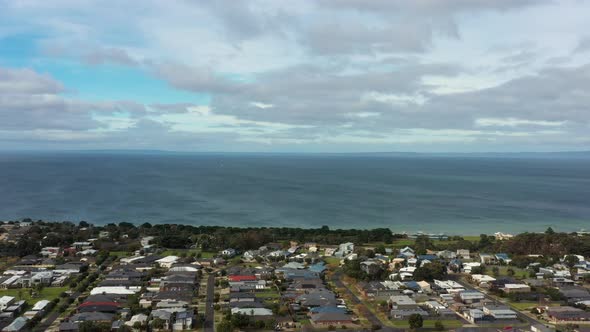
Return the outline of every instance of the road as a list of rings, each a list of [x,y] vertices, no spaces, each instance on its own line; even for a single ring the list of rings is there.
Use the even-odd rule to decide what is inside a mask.
[[[375,314],[369,310],[366,306],[362,305],[360,310],[360,314],[366,318],[372,325],[377,325],[383,327],[378,331],[393,332],[400,331],[404,331],[404,329],[398,329],[390,327],[385,326]],[[362,304],[362,301],[343,283],[341,278],[343,273],[339,272],[336,272],[332,275],[332,279],[336,286],[345,290],[346,293],[350,295],[352,304],[356,305],[358,304]]]
[[[456,276],[451,277],[449,274],[449,279],[453,279],[462,285],[465,289],[469,289],[478,291],[483,293],[486,297],[486,299],[491,301],[497,305],[504,305],[510,307],[509,303],[508,303],[488,294],[485,290],[481,289],[461,280]],[[547,325],[523,313],[519,310],[512,308],[517,314],[518,318],[526,322],[531,325]]]
[[[34,328],[34,331],[39,332],[47,331],[51,326],[54,322],[61,314],[58,310],[53,310],[41,323]],[[74,301],[82,294],[79,292],[75,292],[69,296],[71,297],[69,298],[75,299],[74,300],[73,304],[77,302]]]
[[[207,283],[206,306],[205,313],[204,332],[214,332],[214,307],[213,309],[214,302],[215,280],[215,274],[211,273],[208,277]]]

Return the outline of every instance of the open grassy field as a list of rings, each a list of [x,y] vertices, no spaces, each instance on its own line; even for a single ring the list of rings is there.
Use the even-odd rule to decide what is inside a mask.
[[[279,298],[280,296],[280,294],[275,290],[265,290],[267,291],[257,292],[256,291],[255,296],[258,298],[266,299],[267,298],[273,298],[271,299]]]
[[[200,253],[202,258],[212,258],[216,256],[218,254],[215,252],[210,252],[202,251],[199,249],[168,249],[163,251],[160,255],[165,256],[169,256],[173,255],[176,256],[180,256],[184,253],[188,256],[189,256],[194,253],[196,256],[199,252]]]
[[[34,297],[31,297],[30,293],[28,288],[16,289],[12,289],[0,290],[0,296],[12,296],[16,298],[16,300],[25,300],[29,306],[34,305],[37,301],[42,300],[48,300],[50,301],[58,297],[63,292],[67,291],[69,287],[45,287],[41,292]]]

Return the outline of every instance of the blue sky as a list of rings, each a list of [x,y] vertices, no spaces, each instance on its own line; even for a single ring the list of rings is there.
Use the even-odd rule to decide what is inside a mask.
[[[181,0],[128,2],[84,0],[80,1],[0,0],[0,149],[22,150],[39,149],[157,149],[191,151],[331,152],[406,151],[441,152],[496,151],[547,151],[588,150],[590,143],[590,35],[586,26],[590,18],[590,3],[576,0],[550,1],[511,0],[377,0],[369,2],[358,0],[307,0],[291,2],[267,0],[198,2]]]

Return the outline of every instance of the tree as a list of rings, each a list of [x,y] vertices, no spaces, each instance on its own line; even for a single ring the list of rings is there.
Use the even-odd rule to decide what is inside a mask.
[[[221,332],[232,332],[233,330],[233,328],[231,322],[226,320],[222,320],[219,324],[216,325],[216,331]]]
[[[415,329],[420,328],[423,326],[423,319],[421,315],[419,314],[413,314],[409,316],[408,322],[411,329]]]
[[[545,232],[545,234],[550,235],[551,235],[555,234],[555,231],[550,227],[548,227]]]
[[[510,268],[507,269],[507,274],[510,276],[514,276],[515,274],[515,273],[514,269]]]
[[[572,269],[575,265],[579,263],[579,260],[577,256],[573,255],[568,255],[567,257],[566,255],[564,262],[566,266],[570,269]]]
[[[160,318],[156,317],[152,322],[152,326],[157,329],[163,329],[165,324],[165,321]]]
[[[493,266],[492,268],[492,272],[494,276],[498,276],[499,274],[499,268],[497,266]]]
[[[426,264],[416,269],[414,273],[414,279],[417,281],[432,281],[435,279],[444,280],[447,274],[447,270],[445,265],[439,262],[431,262],[433,263]]]
[[[440,321],[436,321],[434,325],[435,330],[440,331],[444,331],[445,329],[445,328],[444,324]]]

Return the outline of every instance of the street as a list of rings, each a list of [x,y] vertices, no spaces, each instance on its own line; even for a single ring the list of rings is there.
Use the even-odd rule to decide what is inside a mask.
[[[215,280],[215,275],[213,274],[209,274],[207,282],[207,292],[206,297],[204,331],[207,332],[214,332],[214,307],[213,309],[214,302]]]

